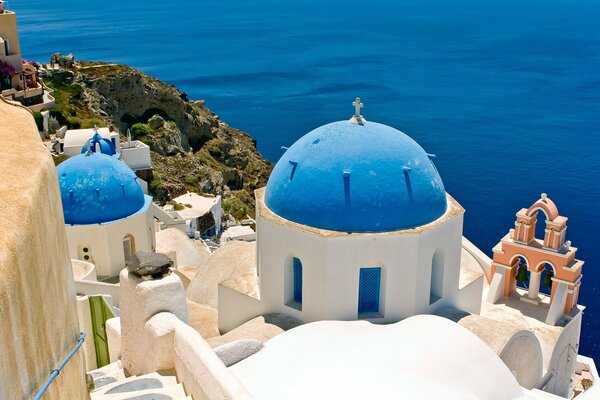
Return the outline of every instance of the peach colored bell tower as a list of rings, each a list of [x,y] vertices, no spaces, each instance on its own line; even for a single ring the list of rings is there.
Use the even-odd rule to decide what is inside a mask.
[[[575,259],[577,248],[571,246],[571,242],[565,240],[567,218],[559,215],[556,204],[544,194],[528,209],[522,208],[516,215],[515,227],[494,247],[488,301],[495,303],[502,297],[520,296],[521,300],[537,305],[544,302],[545,295],[540,294],[541,275],[546,270],[547,278],[551,280],[549,307],[546,323],[554,325],[562,318],[563,314],[570,314],[577,305],[581,282],[583,261]],[[526,294],[519,294],[517,290],[517,277],[528,276],[529,286]],[[535,238],[536,226],[545,222],[545,229],[543,238]],[[541,217],[546,217],[545,221]]]

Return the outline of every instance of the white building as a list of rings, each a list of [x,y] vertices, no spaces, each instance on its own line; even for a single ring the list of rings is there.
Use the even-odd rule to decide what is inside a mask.
[[[98,278],[111,277],[117,275],[125,266],[126,261],[137,251],[152,251],[155,246],[155,239],[151,197],[144,195],[139,179],[129,167],[114,157],[100,152],[87,152],[70,158],[59,165],[57,169],[63,207],[70,257],[96,264]]]
[[[66,156],[71,157],[80,154],[83,148],[94,135],[97,132],[101,137],[110,141],[114,147],[114,149],[120,149],[120,140],[118,132],[111,132],[108,128],[103,128],[76,129],[66,130],[63,145],[63,152]]]
[[[151,170],[152,166],[149,146],[142,142],[137,140],[129,140],[120,144],[121,159],[134,171],[143,170]]]
[[[256,233],[250,226],[244,225],[235,225],[237,226],[232,226],[226,229],[221,236],[221,243],[234,240],[251,242],[256,240]]]
[[[451,306],[477,314],[481,308],[482,271],[467,285],[460,285],[463,209],[445,190],[441,179],[429,155],[412,139],[396,129],[358,117],[322,126],[305,135],[287,150],[275,167],[265,189],[256,190],[257,242],[257,263],[260,282],[260,302],[247,298],[241,306],[239,295],[221,286],[219,320],[221,329],[230,330],[256,313],[279,312],[291,315],[303,321],[367,319],[379,323],[394,322],[416,314],[429,313]]]
[[[195,237],[197,231],[200,238],[209,238],[213,236],[219,236],[221,233],[221,221],[222,217],[221,196],[211,197],[201,196],[195,193],[187,193],[172,200],[180,204],[184,207],[176,212],[186,221],[187,230],[189,237]]]

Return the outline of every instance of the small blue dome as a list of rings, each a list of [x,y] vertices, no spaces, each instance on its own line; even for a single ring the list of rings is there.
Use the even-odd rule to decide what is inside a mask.
[[[134,214],[144,207],[145,203],[144,194],[135,174],[126,164],[111,156],[100,153],[88,153],[72,157],[59,164],[57,171],[63,207],[65,223],[75,225],[104,223],[124,218]]]
[[[361,125],[340,121],[321,126],[302,137],[287,150],[275,166],[269,178],[265,194],[265,204],[277,215],[294,222],[322,229],[350,232],[379,232],[406,229],[432,222],[444,214],[447,208],[446,195],[442,180],[428,154],[409,136],[389,126],[372,122]]]
[[[99,151],[100,153],[108,155],[115,155],[116,151],[115,147],[112,142],[108,139],[104,138],[96,132],[83,146],[81,152],[83,154],[89,151],[94,152],[94,153]]]

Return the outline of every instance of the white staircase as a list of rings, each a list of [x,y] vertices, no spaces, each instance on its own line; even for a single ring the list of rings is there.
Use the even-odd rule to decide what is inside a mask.
[[[94,381],[94,388],[90,394],[91,400],[172,400],[187,399],[191,400],[191,397],[186,395],[182,385],[178,383],[175,376],[163,374],[156,372],[139,376],[126,377],[119,361],[88,373]]]

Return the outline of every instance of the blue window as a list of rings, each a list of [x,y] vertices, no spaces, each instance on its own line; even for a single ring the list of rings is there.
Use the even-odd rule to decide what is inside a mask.
[[[375,313],[379,312],[380,286],[381,268],[360,268],[359,289],[358,313]]]
[[[293,260],[293,301],[302,304],[302,264],[299,259],[294,257]]]

